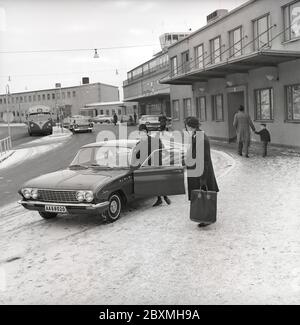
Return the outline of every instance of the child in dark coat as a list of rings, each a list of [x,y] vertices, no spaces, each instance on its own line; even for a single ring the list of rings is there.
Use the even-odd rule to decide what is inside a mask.
[[[263,157],[266,157],[267,155],[267,149],[268,145],[271,141],[270,131],[269,133],[268,129],[267,131],[266,124],[261,124],[262,128],[263,127],[261,131],[257,132],[254,132],[259,135],[260,135],[261,141],[263,145]]]

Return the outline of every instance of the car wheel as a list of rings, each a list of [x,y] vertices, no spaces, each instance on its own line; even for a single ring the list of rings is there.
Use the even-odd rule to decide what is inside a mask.
[[[39,212],[40,216],[45,219],[50,220],[48,219],[52,219],[56,217],[57,217],[58,214],[57,213],[43,212]]]
[[[110,223],[117,221],[120,218],[122,206],[122,200],[119,194],[117,193],[113,193],[109,199],[109,204],[108,209],[105,213],[106,221]]]

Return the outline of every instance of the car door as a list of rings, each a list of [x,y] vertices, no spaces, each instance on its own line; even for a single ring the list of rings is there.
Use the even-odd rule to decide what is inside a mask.
[[[180,195],[185,194],[184,169],[181,164],[180,158],[176,163],[173,158],[169,154],[169,150],[161,150],[167,153],[162,160],[162,165],[158,166],[153,158],[155,151],[146,160],[139,169],[137,169],[133,172],[134,178],[134,193],[136,197],[146,197],[159,196],[170,195],[168,196],[176,195]],[[150,157],[154,163],[150,166],[148,166],[147,161]]]

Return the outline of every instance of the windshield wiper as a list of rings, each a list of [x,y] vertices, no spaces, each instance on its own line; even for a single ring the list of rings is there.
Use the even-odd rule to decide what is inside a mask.
[[[73,164],[75,165],[70,165],[69,168],[81,168],[88,169],[88,167],[83,165],[77,164]]]

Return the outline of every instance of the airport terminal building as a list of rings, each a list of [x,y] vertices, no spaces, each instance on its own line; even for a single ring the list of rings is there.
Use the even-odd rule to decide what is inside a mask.
[[[210,137],[221,140],[235,141],[235,131],[233,125],[233,118],[240,105],[244,105],[254,122],[255,126],[259,129],[261,123],[265,123],[270,131],[273,144],[300,147],[300,1],[282,0],[252,0],[231,11],[223,10],[218,10],[207,17],[207,25],[194,32],[168,47],[168,55],[170,62],[168,75],[160,80],[161,85],[170,85],[171,114],[177,129],[182,129],[184,125],[184,118],[191,115],[196,115],[201,119],[202,128]],[[172,91],[172,87],[190,87],[191,95],[187,97],[188,91]]]

